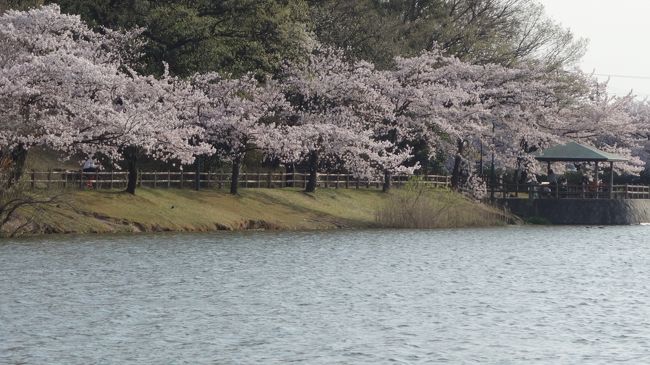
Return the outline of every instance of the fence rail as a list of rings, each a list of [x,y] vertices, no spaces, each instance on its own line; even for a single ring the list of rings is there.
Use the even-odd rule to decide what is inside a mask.
[[[613,185],[611,191],[607,185],[592,186],[584,185],[561,185],[557,188],[547,184],[517,184],[497,183],[494,187],[488,186],[488,195],[492,195],[496,198],[563,199],[650,199],[650,185]],[[33,189],[94,189],[98,190],[126,188],[128,171],[107,171],[93,172],[71,171],[56,171],[32,171],[28,173],[28,184]],[[309,175],[305,173],[259,172],[241,172],[239,180],[238,188],[305,188]],[[137,187],[195,189],[197,186],[197,173],[181,171],[139,171],[137,181]],[[340,174],[319,173],[317,188],[382,189],[383,179],[379,177],[372,179],[359,179],[350,174]],[[199,172],[198,184],[200,189],[229,189],[231,181],[231,174],[226,172]],[[414,176],[418,176],[424,184],[441,188],[450,188],[452,177],[440,175],[398,175],[391,178],[392,186],[402,187]]]
[[[504,198],[508,199],[517,198],[542,199],[650,199],[650,186],[644,185],[632,185],[628,184],[620,185],[613,185],[611,191],[608,185],[560,185],[559,187],[546,184],[536,184],[532,185],[522,184],[498,184],[493,187],[488,187],[488,193],[497,198]]]
[[[107,171],[93,172],[71,171],[30,171],[28,175],[28,183],[32,189],[124,189],[127,184],[128,171]],[[288,187],[305,188],[309,175],[304,173],[258,172],[242,172],[239,177],[238,188],[283,188]],[[197,173],[181,171],[139,171],[137,181],[137,186],[155,188],[197,188]],[[318,173],[318,188],[352,188],[381,189],[383,185],[383,179],[379,178],[371,179],[359,179],[350,174],[325,174]],[[201,172],[198,176],[198,187],[202,189],[222,189],[229,188],[231,181],[231,174],[224,172]],[[450,176],[430,175],[418,175],[424,184],[447,189],[451,184]],[[413,175],[400,175],[392,177],[391,181],[394,186],[400,187],[406,184]]]

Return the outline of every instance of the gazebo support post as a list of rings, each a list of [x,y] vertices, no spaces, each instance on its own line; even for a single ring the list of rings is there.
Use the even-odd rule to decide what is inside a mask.
[[[609,186],[609,198],[612,199],[614,198],[613,193],[613,184],[614,178],[613,161],[610,162],[610,167]]]
[[[599,197],[599,190],[600,186],[599,177],[599,166],[598,161],[595,161],[595,183],[596,187],[595,198],[598,199]]]
[[[547,176],[550,176],[551,168],[552,161],[551,163],[551,161],[547,161]],[[547,181],[550,183],[550,179],[549,181],[547,177]],[[550,184],[549,184],[549,188],[552,188]],[[550,192],[549,194],[549,198],[551,196]],[[557,185],[555,190],[557,191]]]

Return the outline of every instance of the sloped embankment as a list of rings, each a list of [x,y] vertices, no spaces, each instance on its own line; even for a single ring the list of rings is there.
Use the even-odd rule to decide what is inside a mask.
[[[313,194],[308,194],[292,189],[245,189],[240,196],[233,196],[222,191],[200,191],[169,189],[142,189],[134,196],[120,192],[73,192],[63,195],[60,203],[36,213],[27,211],[22,212],[22,218],[16,221],[15,226],[29,216],[33,215],[33,221],[25,227],[24,234],[70,233],[114,233],[125,232],[196,231],[262,229],[299,230],[345,228],[379,228],[383,226],[378,219],[378,214],[390,201],[391,195],[372,190],[340,189],[322,189]],[[471,221],[464,220],[457,225],[452,221],[445,221],[444,227],[463,226],[492,225],[499,223],[478,218]],[[465,202],[447,207],[452,212],[451,216],[457,215],[456,210],[470,211],[477,207],[474,203]]]

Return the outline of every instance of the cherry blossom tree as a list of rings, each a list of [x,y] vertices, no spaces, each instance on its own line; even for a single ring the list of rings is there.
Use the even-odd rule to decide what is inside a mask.
[[[537,89],[538,93],[526,92],[520,94],[528,95],[528,100],[519,101],[517,105],[523,105],[521,115],[515,114],[516,120],[524,123],[506,138],[502,139],[507,143],[512,136],[518,136],[522,149],[519,153],[530,152],[570,140],[574,141],[627,157],[628,162],[616,164],[619,172],[638,173],[643,164],[635,153],[639,148],[639,136],[645,133],[643,123],[633,117],[634,96],[630,94],[622,97],[609,95],[607,91],[607,83],[599,82],[594,76],[578,71],[558,71],[551,74],[547,73],[540,77],[537,83],[527,80],[518,88]],[[531,154],[518,157],[526,160],[527,168],[533,172],[538,172],[537,164],[531,162]],[[511,147],[517,144],[509,143]]]
[[[131,72],[124,83],[114,90],[113,108],[114,114],[109,118],[105,118],[101,128],[96,128],[77,143],[86,153],[100,152],[118,159],[125,159],[129,173],[126,191],[133,194],[135,190],[137,174],[137,163],[140,156],[149,156],[161,160],[177,160],[183,164],[192,163],[197,155],[214,153],[214,148],[199,139],[206,132],[198,124],[201,106],[206,103],[205,95],[197,91],[186,81],[171,77],[167,73],[160,79],[149,76],[144,76]]]
[[[430,158],[440,151],[448,155],[455,155],[452,184],[457,188],[462,158],[469,139],[480,134],[485,128],[484,118],[482,118],[486,111],[481,102],[480,93],[482,85],[476,77],[484,66],[475,66],[461,61],[453,57],[444,56],[439,50],[432,50],[413,57],[396,59],[396,68],[393,74],[399,88],[393,88],[391,99],[395,108],[397,125],[401,128],[403,137],[413,143],[425,147]]]
[[[499,66],[487,66],[480,76],[482,86],[480,100],[486,112],[483,116],[487,127],[481,136],[480,143],[487,152],[495,156],[494,164],[498,167],[515,169],[515,176],[519,177],[521,171],[530,169],[534,161],[532,153],[558,139],[552,131],[541,127],[539,123],[546,119],[552,119],[556,112],[550,102],[556,98],[554,87],[555,83],[552,77],[544,70],[535,65],[524,64],[514,68],[506,68]]]
[[[87,79],[94,79],[90,83],[101,81],[106,85],[105,78],[115,74],[116,67],[123,59],[122,44],[135,43],[137,33],[120,33],[107,30],[102,34],[91,31],[78,17],[61,14],[57,5],[53,5],[25,12],[7,11],[0,18],[0,106],[4,109],[1,117],[0,144],[8,155],[12,156],[14,175],[10,182],[20,177],[28,149],[33,145],[46,143],[46,139],[56,139],[48,133],[53,125],[61,128],[61,120],[73,118],[80,120],[100,114],[96,109],[101,104],[89,99],[89,95],[79,91],[78,87],[89,83]],[[81,128],[71,124],[66,136]],[[62,139],[59,144],[69,144],[69,140]],[[78,108],[86,104],[88,108]]]
[[[406,139],[413,132],[407,128],[411,126],[401,119],[405,116],[400,97],[409,91],[394,76],[393,71],[378,71],[370,64],[361,62],[359,67],[355,70],[357,83],[364,85],[360,97],[356,100],[359,105],[356,109],[364,129],[371,131],[371,135],[376,144],[373,149],[376,153],[364,162],[382,175],[384,180],[383,187],[383,192],[390,191],[392,176],[396,174],[412,174],[419,166],[418,162],[407,164],[408,160],[413,157],[412,153],[413,149]]]
[[[267,137],[273,134],[275,126],[273,119],[277,112],[287,109],[288,105],[280,87],[277,82],[267,78],[260,84],[251,73],[236,79],[223,78],[219,75],[214,73],[195,75],[192,82],[196,87],[204,92],[208,100],[206,104],[201,107],[199,124],[205,131],[200,138],[214,146],[219,156],[223,159],[232,163],[230,194],[237,194],[238,190],[240,169],[247,152],[258,148],[267,149],[264,144],[272,142]]]
[[[620,163],[616,165],[622,172],[637,173],[642,169],[643,164],[639,158],[633,155],[633,151],[637,149],[639,145],[638,135],[646,132],[648,127],[633,116],[632,105],[634,101],[634,97],[631,93],[625,96],[611,96],[607,91],[607,83],[601,83],[592,75],[576,74],[588,88],[586,93],[578,94],[575,102],[559,109],[558,122],[554,126],[554,130],[564,139],[569,139],[590,145],[608,152],[619,154],[628,158],[627,163]]]
[[[140,75],[128,68],[122,55],[124,43],[138,43],[133,39],[138,33],[122,33],[105,30],[104,34],[93,32],[76,16],[61,14],[57,5],[52,5],[24,12],[8,11],[0,19],[0,67],[0,106],[6,111],[1,115],[0,143],[14,158],[15,169],[14,180],[18,178],[28,149],[36,145],[43,145],[68,152],[103,153],[117,159],[124,157],[128,162],[130,175],[127,191],[134,194],[136,170],[134,159],[135,151],[141,151],[156,157],[179,159],[184,162],[192,162],[195,152],[212,150],[204,144],[192,144],[193,137],[201,132],[192,119],[198,116],[191,88],[180,80],[165,75],[162,79]]]
[[[635,147],[632,152],[642,160],[645,164],[645,170],[647,175],[648,168],[648,164],[650,161],[650,104],[647,99],[642,100],[633,100],[629,105],[627,109],[628,114],[632,120],[634,133],[632,135],[635,142]]]
[[[390,142],[377,140],[374,136],[373,122],[385,116],[384,103],[378,103],[380,92],[372,88],[368,82],[368,77],[374,70],[371,64],[364,62],[352,62],[346,60],[340,50],[320,46],[315,49],[306,65],[287,67],[284,77],[284,83],[287,97],[293,108],[286,117],[286,121],[279,130],[280,139],[270,147],[268,153],[286,162],[307,162],[309,175],[305,190],[310,193],[316,190],[318,169],[323,161],[338,164],[359,177],[368,177],[376,173],[376,167],[384,161],[394,160],[394,155],[390,150]]]

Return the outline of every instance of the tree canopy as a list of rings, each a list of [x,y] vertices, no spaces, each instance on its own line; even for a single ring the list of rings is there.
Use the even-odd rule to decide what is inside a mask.
[[[162,74],[162,62],[168,62],[172,75],[189,76],[196,72],[218,71],[239,75],[249,72],[275,73],[284,61],[296,59],[305,54],[305,45],[309,42],[308,29],[308,11],[302,0],[234,0],[214,1],[206,0],[184,1],[161,0],[157,1],[141,0],[45,0],[45,3],[58,3],[64,13],[78,14],[92,26],[103,26],[113,29],[144,28],[143,37],[147,41],[143,51],[141,70],[147,73]]]
[[[392,67],[396,56],[415,56],[424,50],[439,49],[464,61],[481,64],[495,63],[510,66],[526,61],[540,62],[552,69],[570,66],[584,54],[586,43],[545,15],[542,7],[534,0],[221,0],[217,1],[205,0],[180,1],[166,0],[10,0],[7,7],[21,10],[38,5],[57,3],[65,13],[78,14],[92,26],[102,26],[114,29],[145,28],[143,35],[147,42],[142,60],[142,72],[161,74],[163,61],[168,63],[172,74],[186,76],[199,72],[215,71],[241,75],[249,72],[278,73],[283,62],[303,59],[314,38],[321,42],[344,50],[349,56],[373,62],[380,68]]]
[[[395,56],[413,56],[424,50],[440,49],[447,54],[455,56],[465,61],[482,64],[494,63],[509,66],[525,61],[537,61],[553,69],[570,65],[579,59],[585,51],[586,41],[575,37],[570,30],[564,28],[544,14],[543,7],[534,0],[316,0],[309,0],[315,33],[321,41],[349,50],[357,57],[375,62],[382,68],[391,65]]]

